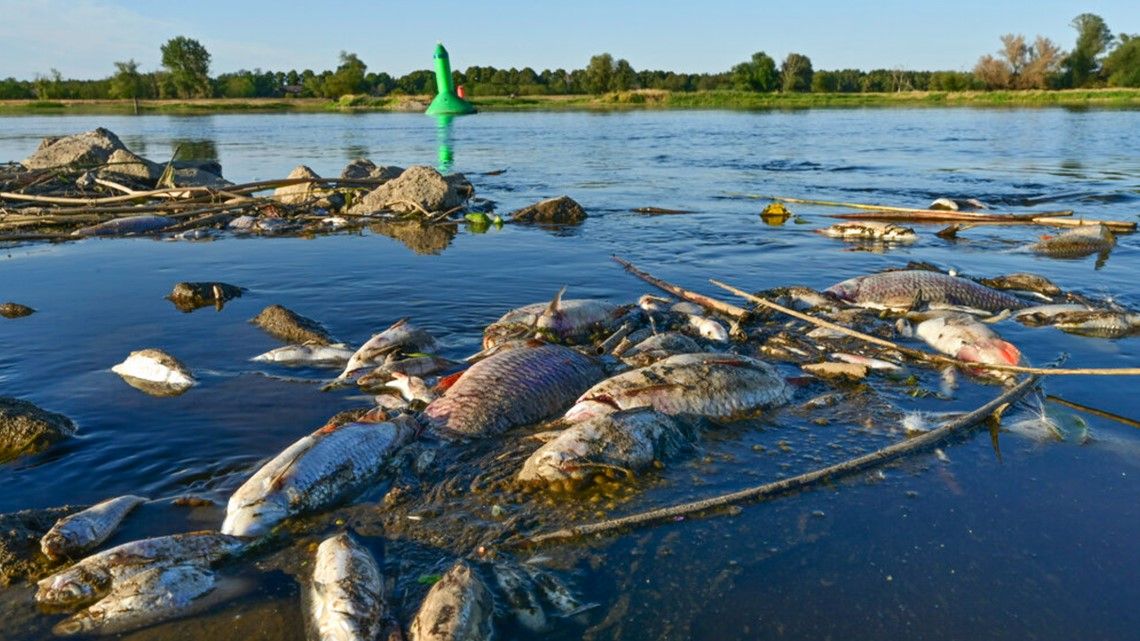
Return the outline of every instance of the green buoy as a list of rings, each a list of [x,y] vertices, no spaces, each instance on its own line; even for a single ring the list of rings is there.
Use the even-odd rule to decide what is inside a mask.
[[[438,43],[435,50],[434,59],[438,93],[426,111],[427,115],[436,115],[449,114],[458,115],[475,113],[476,109],[472,104],[457,95],[454,89],[448,54],[442,43]]]

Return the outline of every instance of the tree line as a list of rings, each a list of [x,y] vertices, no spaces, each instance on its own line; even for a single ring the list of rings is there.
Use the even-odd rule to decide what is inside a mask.
[[[1067,51],[1039,34],[1030,44],[1022,34],[1003,34],[997,53],[982,56],[971,71],[912,71],[899,68],[866,71],[851,69],[814,71],[810,57],[790,52],[780,64],[761,50],[726,72],[691,74],[657,70],[635,70],[626,59],[616,59],[607,52],[593,56],[584,69],[565,70],[503,69],[475,66],[453,71],[454,81],[473,96],[512,96],[610,93],[646,88],[682,92],[721,90],[764,92],[870,93],[874,92],[1084,88],[1089,87],[1140,87],[1140,35],[1113,34],[1100,16],[1084,12],[1070,23],[1078,33],[1073,50]],[[162,69],[143,73],[135,60],[115,62],[113,75],[101,80],[64,80],[56,68],[29,81],[8,78],[0,81],[0,99],[120,99],[306,97],[337,99],[346,95],[421,95],[435,93],[435,79],[432,70],[417,70],[400,77],[370,70],[357,54],[341,51],[337,68],[314,73],[312,69],[283,71],[241,70],[210,77],[210,53],[196,40],[182,36],[167,41],[161,48]]]

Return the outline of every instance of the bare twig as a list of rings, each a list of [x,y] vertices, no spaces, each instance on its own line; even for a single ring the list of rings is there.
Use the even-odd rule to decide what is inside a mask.
[[[740,317],[747,314],[747,310],[679,287],[656,278],[636,268],[630,263],[615,255],[611,257],[614,261],[623,266],[626,270],[653,285],[669,293],[702,306],[707,307],[730,317]]]
[[[1129,418],[1063,399],[1050,394],[1045,396],[1046,400],[1090,414],[1115,421],[1135,428],[1140,428],[1140,422]]]

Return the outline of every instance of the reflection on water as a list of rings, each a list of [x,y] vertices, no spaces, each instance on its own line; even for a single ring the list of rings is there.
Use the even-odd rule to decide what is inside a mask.
[[[438,163],[438,170],[443,174],[447,174],[451,172],[452,165],[454,161],[454,155],[452,143],[452,124],[455,116],[450,114],[443,114],[434,116],[437,122],[437,138],[439,146]]]
[[[175,151],[175,158],[179,160],[203,160],[216,161],[220,158],[215,140],[189,139],[173,140],[173,147]]]

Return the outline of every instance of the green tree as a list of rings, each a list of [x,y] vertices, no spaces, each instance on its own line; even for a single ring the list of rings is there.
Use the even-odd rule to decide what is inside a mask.
[[[1099,15],[1084,13],[1074,18],[1071,25],[1078,33],[1076,46],[1066,59],[1065,63],[1070,87],[1083,87],[1095,84],[1100,63],[1097,57],[1107,50],[1112,41],[1112,34],[1104,21]]]
[[[839,86],[839,77],[835,72],[825,71],[822,70],[813,74],[811,91],[815,93],[833,93],[838,92]]]
[[[1105,59],[1103,65],[1104,72],[1107,76],[1108,85],[1116,87],[1140,87],[1140,35],[1119,34],[1120,43]]]
[[[0,81],[0,99],[29,99],[34,97],[32,88],[27,82],[17,80],[13,77],[9,77]]]
[[[777,73],[774,59],[763,52],[756,52],[752,56],[750,61],[738,64],[732,70],[733,83],[738,89],[765,92],[774,91],[777,87]]]
[[[132,59],[125,62],[113,62],[116,70],[111,80],[110,94],[112,98],[129,99],[138,99],[145,96],[146,84],[145,80],[138,70],[138,63]]]
[[[796,53],[788,53],[781,67],[780,77],[782,92],[806,92],[811,91],[813,71],[811,61],[807,56]]]
[[[34,82],[36,97],[41,100],[50,99],[56,99],[65,97],[64,87],[61,72],[55,68],[51,68],[48,76],[36,74]]]
[[[343,95],[352,94],[366,93],[367,89],[365,81],[365,73],[368,66],[354,53],[348,53],[342,50],[339,55],[340,63],[336,70],[324,84],[324,93],[327,98],[338,98]]]
[[[611,83],[610,90],[615,91],[626,91],[637,88],[637,74],[628,61],[624,59],[620,59],[615,62],[613,72]]]
[[[180,36],[167,41],[161,48],[162,64],[169,72],[169,82],[175,95],[182,98],[207,97],[211,96],[211,86],[209,74],[210,53],[196,40]]]
[[[612,84],[615,63],[612,55],[608,53],[592,56],[584,73],[583,82],[584,90],[593,95],[599,95],[609,91]]]

